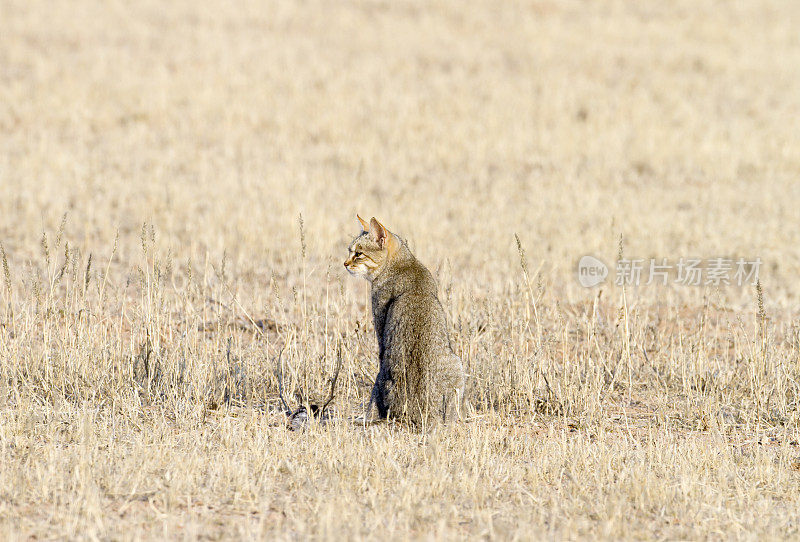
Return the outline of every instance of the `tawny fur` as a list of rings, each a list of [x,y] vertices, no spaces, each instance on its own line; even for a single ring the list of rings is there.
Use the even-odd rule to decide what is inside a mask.
[[[364,277],[371,282],[371,299],[374,323],[379,349],[379,369],[371,396],[381,418],[392,417],[406,420],[416,424],[452,419],[456,417],[465,379],[461,359],[453,353],[448,334],[445,312],[438,298],[435,280],[426,267],[418,261],[401,238],[387,230],[374,217],[369,224],[358,217],[363,230],[349,246],[350,255],[344,265],[352,274]]]

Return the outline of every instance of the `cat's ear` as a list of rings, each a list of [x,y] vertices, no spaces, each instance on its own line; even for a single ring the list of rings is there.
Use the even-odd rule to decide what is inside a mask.
[[[388,237],[391,235],[385,227],[381,224],[373,217],[370,222],[369,229],[370,234],[373,240],[377,242],[381,247],[383,247]]]
[[[370,230],[370,225],[358,215],[357,214],[357,218],[359,222],[362,229],[362,232],[366,232]]]

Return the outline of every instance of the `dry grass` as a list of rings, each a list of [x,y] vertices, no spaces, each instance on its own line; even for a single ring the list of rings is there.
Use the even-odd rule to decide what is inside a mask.
[[[441,538],[787,538],[800,536],[800,329],[797,324],[800,289],[800,187],[800,9],[792,2],[404,2],[172,3],[12,2],[0,4],[0,236],[3,264],[0,322],[0,532],[21,538],[315,538],[428,539]],[[344,356],[335,407],[342,417],[360,413],[377,366],[365,284],[344,273],[345,245],[356,232],[355,212],[378,217],[405,237],[439,280],[455,347],[468,363],[467,421],[419,433],[398,425],[334,423],[299,433],[285,431],[277,393],[276,358],[282,347],[287,395],[317,401],[326,395],[339,344]],[[584,253],[615,260],[621,239],[625,257],[761,256],[762,302],[752,287],[581,288],[573,268]]]

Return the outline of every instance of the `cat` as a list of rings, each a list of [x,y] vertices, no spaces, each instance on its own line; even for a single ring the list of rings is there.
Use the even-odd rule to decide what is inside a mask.
[[[453,353],[448,334],[445,312],[438,298],[435,280],[427,268],[416,259],[403,239],[388,230],[373,217],[369,224],[358,216],[362,231],[349,246],[349,257],[343,264],[351,274],[363,277],[371,283],[371,298],[374,326],[379,347],[379,369],[370,398],[370,405],[375,404],[380,418],[393,418],[405,420],[417,425],[456,419],[464,385],[465,377],[461,359]]]

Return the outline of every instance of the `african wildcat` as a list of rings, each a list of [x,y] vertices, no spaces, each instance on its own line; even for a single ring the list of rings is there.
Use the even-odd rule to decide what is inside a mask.
[[[445,314],[437,295],[436,284],[431,274],[415,257],[401,238],[390,232],[373,217],[369,225],[358,216],[363,230],[349,246],[349,258],[343,263],[351,274],[361,276],[371,282],[371,299],[374,322],[379,348],[379,371],[373,388],[370,402],[375,402],[380,418],[392,417],[404,419],[416,424],[457,417],[458,404],[464,383],[464,374],[460,358],[453,353],[448,335]]]

